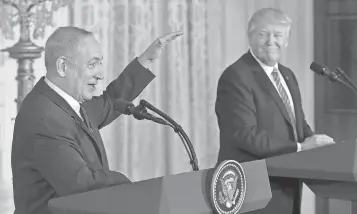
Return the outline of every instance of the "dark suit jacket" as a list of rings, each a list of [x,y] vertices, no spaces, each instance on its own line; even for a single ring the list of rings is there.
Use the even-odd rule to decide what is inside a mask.
[[[85,125],[80,118],[63,98],[54,91],[45,83],[42,77],[24,100],[16,118],[14,132],[12,148],[12,162],[15,214],[46,214],[50,213],[47,207],[48,201],[53,198],[109,186],[123,184],[131,181],[122,174],[109,170],[107,156],[99,130],[110,123],[120,115],[113,108],[113,102],[118,98],[130,101],[136,98],[155,76],[135,59],[125,69],[117,79],[110,83],[102,95],[84,103],[93,131],[91,132]]]
[[[220,132],[220,147],[217,165],[224,160],[232,159],[240,162],[244,162],[267,158],[297,151],[297,145],[294,141],[294,135],[291,123],[285,107],[276,89],[260,65],[249,51],[226,69],[220,77],[218,85],[216,105],[216,111]],[[266,208],[262,213],[287,214],[292,214],[292,200],[296,191],[297,182],[294,180],[273,178],[271,186],[279,192],[273,191],[273,198]],[[303,112],[300,93],[297,80],[291,70],[279,64],[278,68],[285,80],[290,91],[294,104],[296,119],[297,123],[296,127],[299,142],[303,142],[305,138],[313,135],[313,132],[307,123]]]

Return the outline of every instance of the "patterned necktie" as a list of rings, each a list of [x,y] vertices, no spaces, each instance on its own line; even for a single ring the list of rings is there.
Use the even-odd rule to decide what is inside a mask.
[[[287,93],[282,84],[281,83],[281,79],[279,75],[278,71],[275,67],[272,73],[273,78],[276,85],[281,98],[285,106],[287,111],[290,118],[290,120],[293,126],[295,141],[297,140],[296,123],[295,115],[293,111],[292,106]]]
[[[80,104],[80,113],[83,120],[88,129],[92,132],[92,129],[90,125],[88,116],[82,104]]]

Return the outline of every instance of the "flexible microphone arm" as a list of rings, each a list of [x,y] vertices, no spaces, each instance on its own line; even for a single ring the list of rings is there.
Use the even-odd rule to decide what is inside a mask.
[[[178,133],[180,137],[184,137],[182,138],[187,142],[185,143],[184,144],[186,149],[188,153],[188,155],[190,159],[190,164],[191,164],[194,171],[198,171],[199,170],[197,158],[192,144],[187,135],[179,124],[178,124],[172,119],[167,115],[146,101],[144,100],[140,100],[140,104],[144,105],[144,106],[153,111],[161,116],[173,125],[172,127],[176,133]],[[188,151],[187,149],[186,145],[187,147],[188,145]]]
[[[193,161],[193,157],[191,152],[190,151],[189,146],[188,148],[188,143],[186,142],[184,137],[183,136],[180,132],[177,132],[175,131],[179,136],[182,142],[189,157],[190,161],[191,164],[194,171],[196,171],[193,165],[192,166]],[[174,130],[177,128],[175,126],[170,123],[165,124],[169,126]]]
[[[354,90],[355,93],[357,93],[357,87],[353,82],[341,68],[338,68],[336,69],[338,77],[339,76],[341,75],[348,81],[349,85],[349,89],[350,87],[353,91]]]
[[[351,85],[340,79],[340,74],[335,72],[331,72],[330,76],[329,74],[328,76],[331,81],[337,82],[349,88],[355,92],[356,94],[357,92]]]
[[[137,106],[136,107],[131,103],[123,100],[117,99],[114,104],[114,108],[116,111],[126,115],[133,115],[135,119],[140,120],[147,119],[160,124],[169,126],[175,130],[175,126],[160,118],[154,116],[148,113],[146,107],[142,104],[141,103]],[[186,151],[189,156],[190,160],[192,160],[192,156],[186,143],[181,133],[177,132],[185,147]]]

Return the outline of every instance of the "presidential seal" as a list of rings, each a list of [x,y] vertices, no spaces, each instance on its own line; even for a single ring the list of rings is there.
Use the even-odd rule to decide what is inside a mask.
[[[236,161],[232,160],[226,160],[221,163],[215,170],[212,180],[211,185],[211,202],[215,211],[219,214],[236,214],[240,209],[243,203],[245,197],[246,187],[246,181],[243,169],[240,164]]]

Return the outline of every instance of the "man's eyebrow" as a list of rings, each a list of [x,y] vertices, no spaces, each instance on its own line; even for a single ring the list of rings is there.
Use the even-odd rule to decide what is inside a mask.
[[[103,59],[103,57],[99,58],[100,57],[94,57],[90,59],[89,62],[94,61],[102,61]]]

